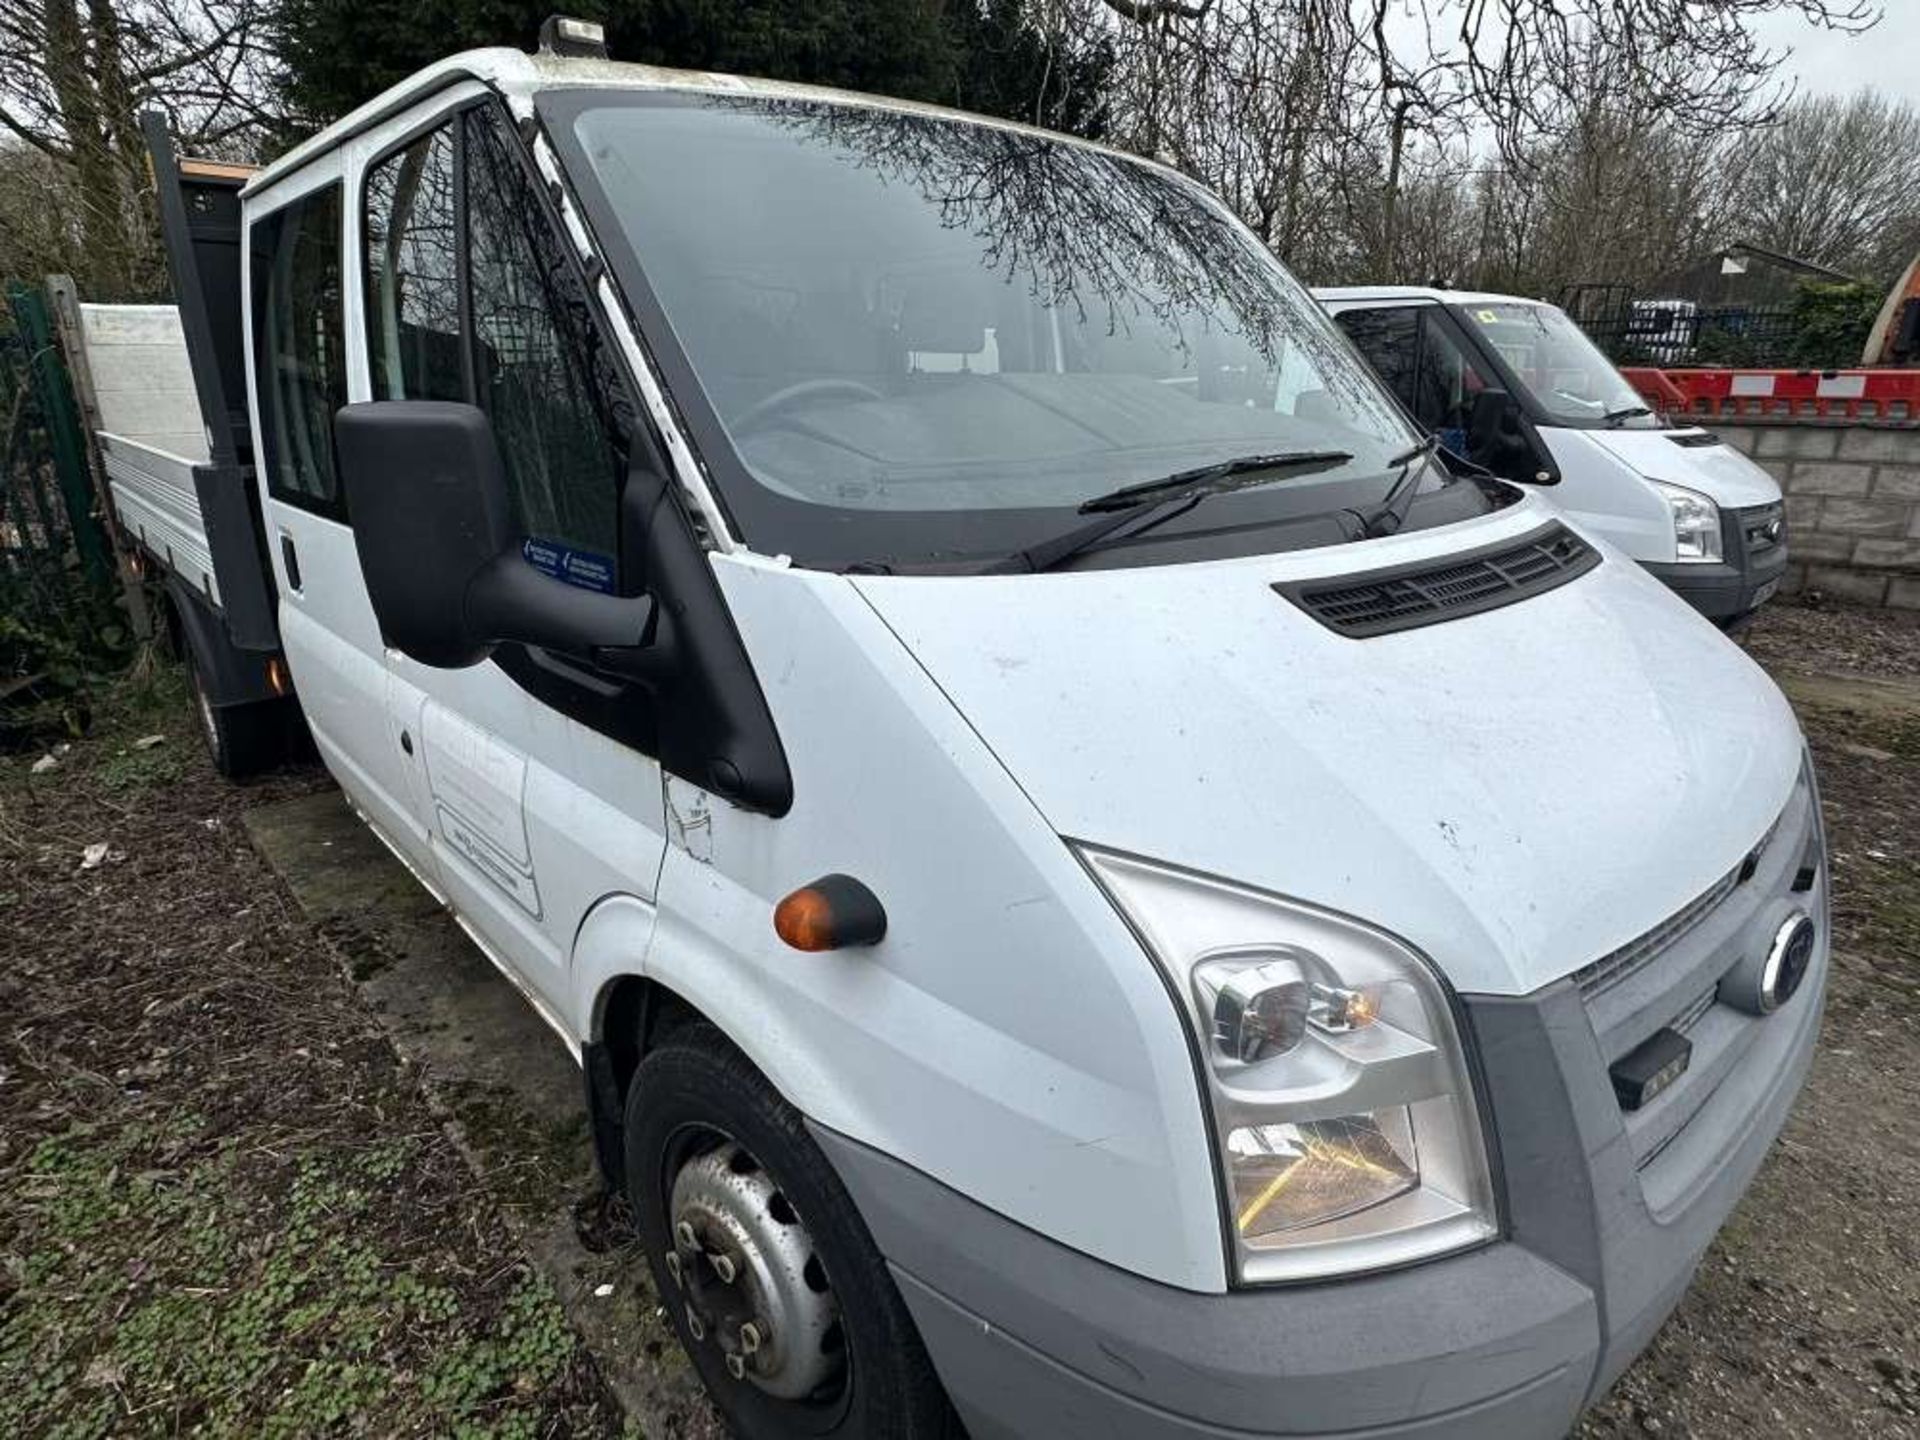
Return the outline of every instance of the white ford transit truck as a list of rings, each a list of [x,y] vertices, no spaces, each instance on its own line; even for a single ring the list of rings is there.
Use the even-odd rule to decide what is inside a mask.
[[[1743,624],[1778,590],[1789,561],[1783,499],[1775,479],[1717,435],[1696,425],[1666,426],[1573,320],[1555,306],[1514,296],[1408,287],[1372,286],[1322,289],[1315,292],[1414,419],[1457,450],[1511,478],[1549,477],[1551,501],[1588,534],[1602,537],[1642,564],[1708,618],[1730,630]]]
[[[200,402],[204,456],[108,437],[115,503],[162,570],[221,765],[242,770],[297,705],[347,798],[579,1057],[601,1167],[630,1198],[659,1295],[720,1411],[742,1436],[1558,1436],[1650,1340],[1765,1156],[1810,1065],[1828,964],[1828,886],[1815,782],[1790,708],[1759,669],[1614,546],[1569,527],[1535,490],[1447,460],[1416,431],[1309,294],[1207,193],[1157,165],[1020,126],[854,95],[608,62],[580,22],[553,22],[540,55],[488,49],[435,64],[246,180],[158,155],[162,206]]]

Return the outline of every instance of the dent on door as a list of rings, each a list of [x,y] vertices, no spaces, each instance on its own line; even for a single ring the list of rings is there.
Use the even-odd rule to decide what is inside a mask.
[[[525,825],[526,758],[490,733],[431,701],[422,708],[420,724],[425,773],[437,828],[445,845],[534,919],[541,917],[541,902]]]

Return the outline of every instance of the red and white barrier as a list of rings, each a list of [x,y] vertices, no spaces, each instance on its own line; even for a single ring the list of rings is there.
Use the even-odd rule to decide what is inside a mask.
[[[1699,369],[1656,369],[1633,367],[1622,372],[1651,406],[1664,415],[1726,418],[1803,418],[1920,420],[1920,370],[1894,369],[1819,371]]]

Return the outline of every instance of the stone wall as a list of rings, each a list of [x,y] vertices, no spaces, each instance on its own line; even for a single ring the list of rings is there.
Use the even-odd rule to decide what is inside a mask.
[[[1784,589],[1816,591],[1859,603],[1920,610],[1920,424],[1787,419],[1773,420],[1701,421],[1776,477],[1785,497],[1791,565]]]

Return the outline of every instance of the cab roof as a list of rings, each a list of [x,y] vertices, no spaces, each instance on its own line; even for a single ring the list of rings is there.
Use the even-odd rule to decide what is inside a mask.
[[[1421,286],[1364,285],[1356,286],[1315,287],[1311,293],[1322,302],[1335,301],[1416,301],[1457,305],[1500,304],[1546,305],[1550,303],[1540,298],[1490,292],[1453,290]]]
[[[479,81],[504,97],[517,117],[531,115],[533,95],[546,89],[582,88],[696,92],[821,101],[925,115],[1016,131],[1119,156],[1185,180],[1184,176],[1147,157],[1024,124],[944,107],[833,88],[593,58],[528,53],[505,46],[462,52],[428,65],[341,118],[261,169],[241,192],[243,199],[254,200],[307,165],[354,137],[446,88],[467,80]]]

